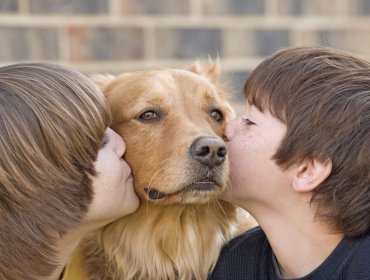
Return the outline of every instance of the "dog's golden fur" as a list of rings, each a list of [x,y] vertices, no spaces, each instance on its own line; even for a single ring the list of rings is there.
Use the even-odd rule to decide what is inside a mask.
[[[84,265],[90,279],[146,279],[155,279],[204,280],[215,265],[221,248],[236,232],[237,209],[232,205],[216,198],[225,190],[228,176],[227,159],[219,165],[210,167],[200,163],[190,155],[189,148],[196,138],[205,137],[221,140],[226,121],[230,120],[234,115],[232,108],[227,102],[225,93],[218,83],[218,64],[210,63],[205,67],[195,64],[187,70],[172,69],[140,71],[123,74],[117,77],[107,75],[94,77],[95,82],[102,90],[106,96],[113,115],[113,129],[123,137],[127,145],[126,159],[132,167],[136,190],[141,199],[141,205],[136,212],[108,225],[86,240],[82,246],[85,257]],[[203,180],[213,181],[213,186],[206,190],[193,188],[193,184]],[[154,196],[149,195],[155,189]]]

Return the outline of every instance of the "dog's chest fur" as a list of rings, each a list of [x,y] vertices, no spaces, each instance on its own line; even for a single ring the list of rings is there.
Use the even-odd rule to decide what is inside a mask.
[[[84,266],[90,276],[89,279],[144,280],[152,279],[185,280],[193,279],[204,280],[216,263],[221,248],[236,232],[236,210],[234,206],[221,201],[216,200],[207,204],[197,205],[173,205],[166,207],[143,203],[139,210],[131,215],[122,218],[118,221],[105,227],[87,241],[84,247],[88,249]]]

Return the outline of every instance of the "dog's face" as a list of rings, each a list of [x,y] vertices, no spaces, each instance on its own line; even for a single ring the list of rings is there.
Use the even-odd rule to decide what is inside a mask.
[[[217,196],[224,190],[228,174],[228,165],[226,155],[226,148],[222,139],[225,123],[234,116],[231,106],[227,103],[225,93],[217,86],[217,65],[212,64],[202,70],[197,64],[189,70],[170,69],[142,71],[126,73],[116,77],[110,76],[102,76],[95,78],[95,82],[102,90],[106,96],[112,112],[113,120],[112,128],[124,138],[127,146],[125,157],[132,169],[136,190],[141,199],[152,201],[158,204],[185,203],[204,203]]]

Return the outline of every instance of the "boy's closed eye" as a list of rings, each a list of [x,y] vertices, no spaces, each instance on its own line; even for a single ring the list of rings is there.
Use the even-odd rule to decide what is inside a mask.
[[[248,126],[256,125],[256,123],[255,123],[249,119],[247,118],[242,118],[243,122]]]
[[[108,134],[106,133],[105,132],[101,146],[101,148],[104,148],[109,142],[110,138]]]

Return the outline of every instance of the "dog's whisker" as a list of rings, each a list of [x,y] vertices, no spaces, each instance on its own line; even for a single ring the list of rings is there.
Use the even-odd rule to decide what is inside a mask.
[[[217,205],[220,207],[221,211],[224,215],[226,219],[228,222],[229,224],[230,222],[230,221],[227,214],[226,213],[219,200],[216,200]]]
[[[163,171],[167,170],[169,166],[173,166],[173,164],[169,164],[172,160],[171,158],[167,158],[158,163],[158,166],[160,166],[157,170],[152,176],[147,187],[150,188],[151,185],[155,185],[157,179],[160,179],[160,176],[159,176]],[[156,178],[157,177],[159,178]]]
[[[172,159],[165,159],[158,164],[160,167],[152,176],[149,181],[149,182],[146,187],[149,193],[152,188],[152,186],[156,184],[156,183],[160,178],[159,174],[160,175],[164,170],[166,170],[166,163]],[[146,200],[146,215],[148,218],[149,214],[149,202],[150,201]],[[157,202],[158,201],[154,201],[155,205]]]
[[[165,171],[165,168],[163,164],[162,167],[157,170],[153,175],[149,181],[149,183],[147,185],[147,189],[150,190],[151,190],[153,185],[160,179],[159,175],[164,169]]]

